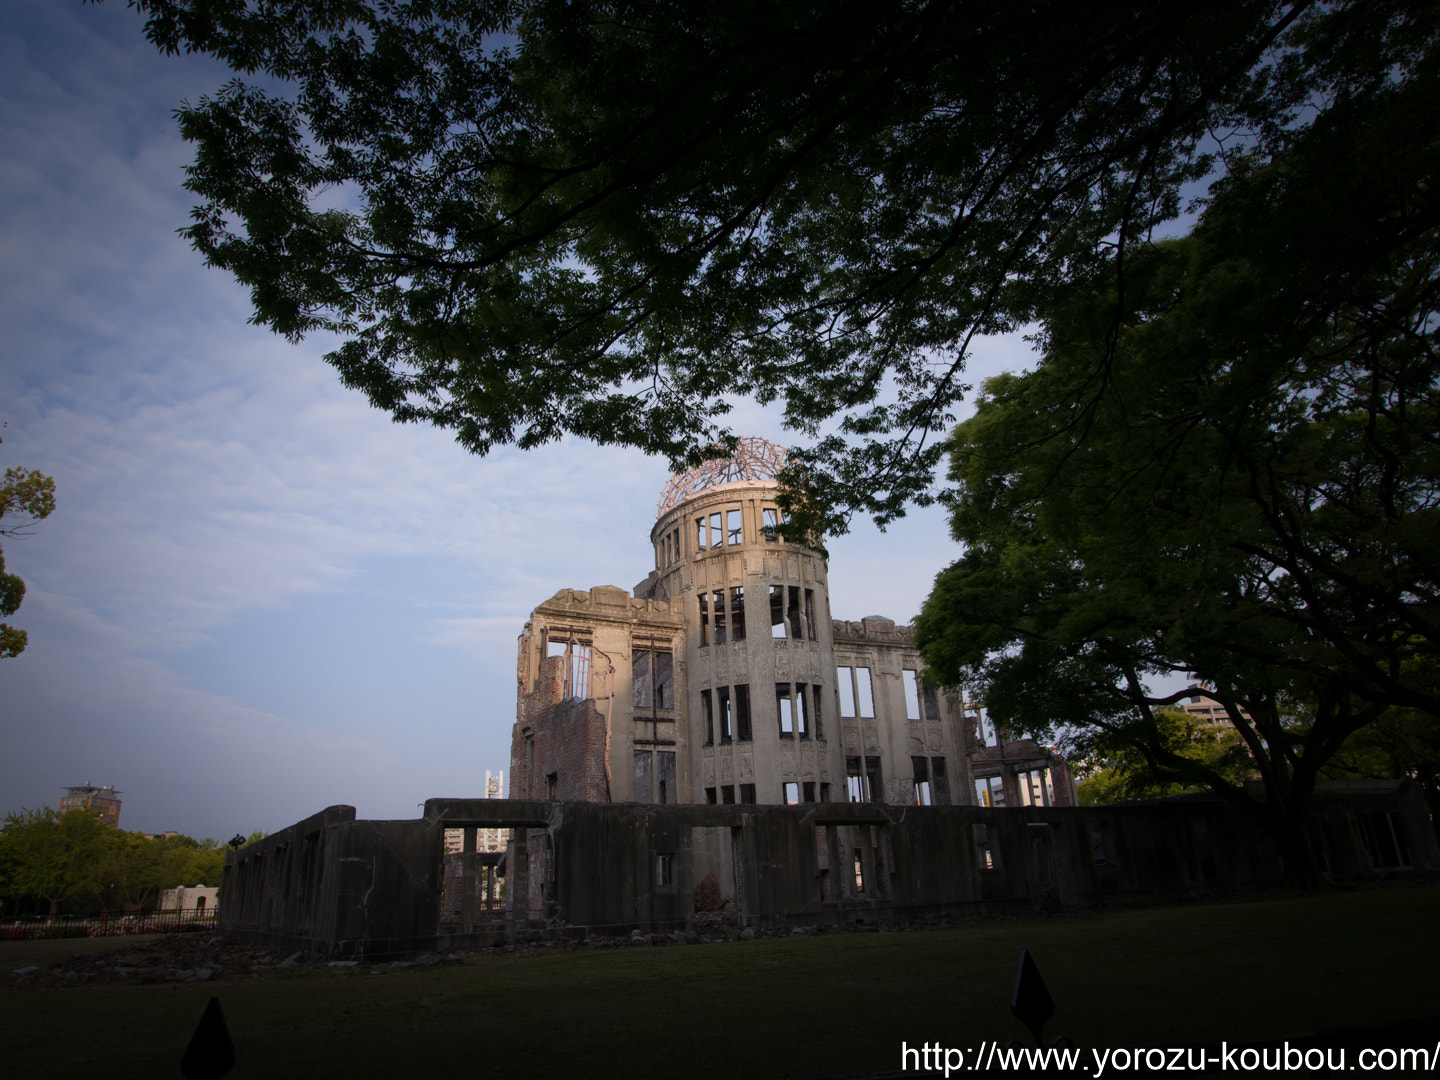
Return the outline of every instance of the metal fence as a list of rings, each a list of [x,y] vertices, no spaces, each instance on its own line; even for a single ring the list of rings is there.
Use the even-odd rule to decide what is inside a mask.
[[[172,933],[211,930],[215,929],[218,912],[217,908],[210,910],[161,911],[145,914],[116,914],[110,913],[22,917],[0,920],[0,941],[101,937],[137,934]]]

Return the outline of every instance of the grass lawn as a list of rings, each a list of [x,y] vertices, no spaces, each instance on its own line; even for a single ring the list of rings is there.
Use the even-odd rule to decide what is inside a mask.
[[[171,1077],[210,995],[220,996],[238,1051],[232,1078],[425,1077],[588,1077],[663,1078],[808,1077],[898,1069],[901,1041],[963,1047],[1023,1036],[1007,1009],[1019,950],[1031,950],[1058,1006],[1046,1036],[1069,1034],[1083,1047],[1174,1045],[1440,1014],[1434,961],[1440,954],[1440,887],[1385,889],[988,924],[953,930],[834,935],[709,946],[605,949],[540,955],[478,954],[463,966],[371,972],[364,967],[175,987],[82,986],[48,991],[18,988],[0,995],[0,1077]],[[0,944],[0,972],[74,953],[82,942]]]

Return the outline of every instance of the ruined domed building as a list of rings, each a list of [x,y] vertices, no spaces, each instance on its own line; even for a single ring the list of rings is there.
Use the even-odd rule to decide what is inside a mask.
[[[734,458],[675,476],[665,489],[651,534],[656,568],[632,593],[613,587],[561,591],[534,611],[520,638],[510,798],[432,798],[416,820],[357,820],[354,806],[335,805],[226,856],[219,930],[289,952],[368,961],[526,941],[701,932],[735,935],[746,929],[965,918],[1030,910],[1179,900],[1268,884],[1281,866],[1272,843],[1216,795],[1097,807],[1069,806],[1068,778],[1042,749],[975,722],[929,686],[907,630],[886,619],[831,620],[826,562],[815,551],[790,542],[776,504],[779,451],[751,438]],[[1440,852],[1420,788],[1400,781],[1358,781],[1317,788],[1315,805],[1329,874],[1337,881],[1395,879],[1440,868]]]
[[[928,682],[908,628],[875,616],[852,622],[832,620],[825,557],[787,538],[776,500],[783,451],[760,438],[744,438],[733,458],[711,461],[670,478],[650,532],[655,568],[632,592],[614,586],[563,590],[535,609],[519,640],[511,797],[599,802],[791,804],[842,801],[921,805],[974,804],[962,710]]]

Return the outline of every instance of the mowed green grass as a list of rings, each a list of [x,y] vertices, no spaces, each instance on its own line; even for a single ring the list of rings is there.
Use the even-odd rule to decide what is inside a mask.
[[[1030,949],[1058,1005],[1046,1036],[1068,1034],[1083,1046],[1154,1046],[1248,1037],[1439,1014],[1440,887],[1383,889],[986,924],[952,930],[834,935],[706,946],[603,949],[538,955],[477,954],[458,967],[336,973],[330,970],[173,988],[85,986],[45,992],[21,989],[0,995],[0,1077],[171,1077],[210,995],[220,996],[238,1051],[233,1078],[424,1077],[602,1077],[649,1078],[817,1077],[899,1069],[901,1042],[966,1047],[1025,1034],[1007,1010],[1019,951]],[[45,959],[0,948],[0,971]],[[56,957],[76,951],[58,941]]]

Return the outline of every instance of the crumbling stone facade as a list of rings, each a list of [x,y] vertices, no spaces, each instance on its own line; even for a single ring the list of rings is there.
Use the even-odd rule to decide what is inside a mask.
[[[788,804],[866,802],[929,806],[974,804],[962,709],[929,685],[907,628],[880,617],[840,623],[831,619],[827,565],[822,554],[785,536],[775,476],[784,454],[761,439],[743,440],[738,456],[672,477],[650,533],[656,568],[631,593],[613,586],[561,591],[535,610],[520,637],[517,662],[517,716],[512,741],[512,793],[519,797],[659,804]]]

